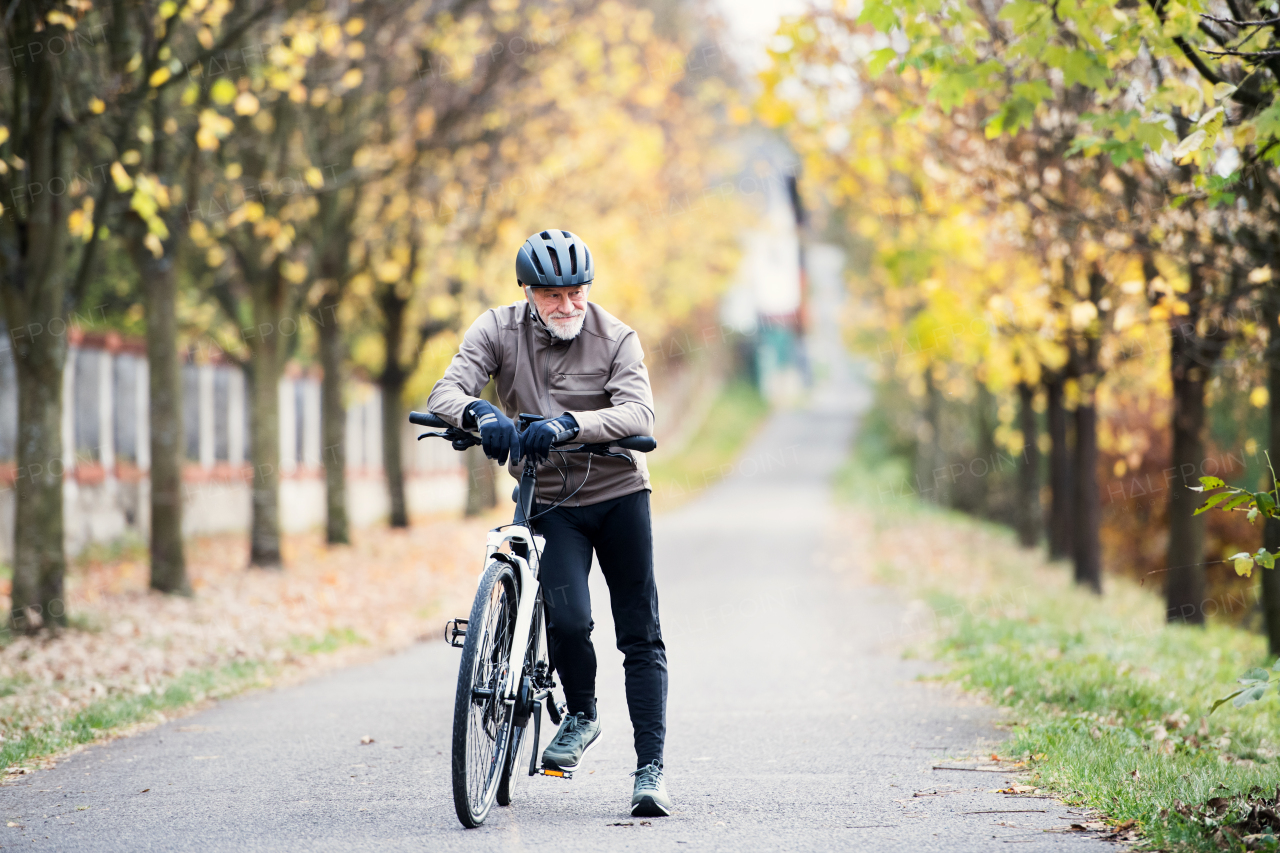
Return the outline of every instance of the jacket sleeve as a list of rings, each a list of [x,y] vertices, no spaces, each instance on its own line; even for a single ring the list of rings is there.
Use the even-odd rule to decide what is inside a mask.
[[[490,309],[479,317],[464,335],[459,351],[453,358],[443,377],[435,384],[428,398],[429,411],[460,427],[465,409],[477,399],[492,375],[496,373],[500,365],[496,314]]]
[[[615,352],[605,389],[609,393],[612,405],[608,408],[593,411],[571,412],[580,429],[577,439],[587,444],[619,439],[635,435],[652,435],[655,419],[652,395],[648,373],[643,361],[643,351],[636,332],[630,331],[623,339]]]

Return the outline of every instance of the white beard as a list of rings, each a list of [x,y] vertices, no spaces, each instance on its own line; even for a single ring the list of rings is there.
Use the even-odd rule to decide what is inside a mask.
[[[567,341],[576,338],[581,331],[585,321],[585,310],[575,316],[567,318],[545,319],[544,322],[549,332],[556,338]]]

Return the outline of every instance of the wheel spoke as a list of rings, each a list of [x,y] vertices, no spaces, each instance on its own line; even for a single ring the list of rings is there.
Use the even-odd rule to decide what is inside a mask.
[[[514,619],[514,602],[506,585],[495,584],[491,592],[472,675],[473,697],[469,707],[467,726],[467,792],[469,800],[476,805],[487,802],[495,789],[502,769],[507,722],[510,716],[510,706],[503,700],[501,686],[511,646],[511,630]]]

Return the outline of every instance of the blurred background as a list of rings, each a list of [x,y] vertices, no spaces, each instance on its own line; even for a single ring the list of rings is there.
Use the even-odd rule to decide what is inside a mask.
[[[801,404],[814,387],[835,379],[873,394],[848,463],[831,455],[843,496],[900,520],[924,507],[989,522],[1027,565],[1047,565],[1092,595],[1137,588],[1167,622],[1228,625],[1280,647],[1280,583],[1234,558],[1262,546],[1265,526],[1240,513],[1194,514],[1200,477],[1215,476],[1250,490],[1272,487],[1267,449],[1280,446],[1276,298],[1271,273],[1275,123],[1246,85],[1265,55],[1212,70],[1191,63],[1162,18],[1087,2],[1064,34],[1017,2],[991,16],[885,4],[652,0],[150,0],[5,3],[0,85],[0,557],[10,603],[6,638],[30,652],[38,635],[68,627],[95,655],[131,636],[167,650],[69,676],[61,652],[3,677],[75,681],[57,700],[32,692],[28,712],[54,701],[81,708],[124,685],[146,691],[205,666],[284,660],[352,644],[411,640],[468,586],[473,533],[507,510],[508,478],[480,455],[416,440],[405,414],[422,406],[472,320],[485,308],[517,300],[513,254],[531,231],[560,226],[585,238],[598,262],[591,298],[640,332],[658,404],[655,504],[669,510],[732,471],[736,455],[772,410]],[[207,627],[206,642],[171,641],[182,621]],[[909,535],[927,544],[933,520]]]

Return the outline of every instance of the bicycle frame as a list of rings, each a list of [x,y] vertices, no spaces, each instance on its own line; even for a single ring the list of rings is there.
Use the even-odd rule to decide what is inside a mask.
[[[500,685],[503,700],[514,702],[517,698],[518,680],[524,669],[524,662],[539,584],[538,577],[538,557],[544,546],[544,538],[532,533],[527,526],[518,525],[488,532],[486,539],[485,571],[493,558],[503,559],[515,569],[519,587],[519,598],[505,685]],[[502,546],[508,543],[513,547],[510,552],[501,551]],[[519,554],[520,549],[525,552],[525,557]]]

